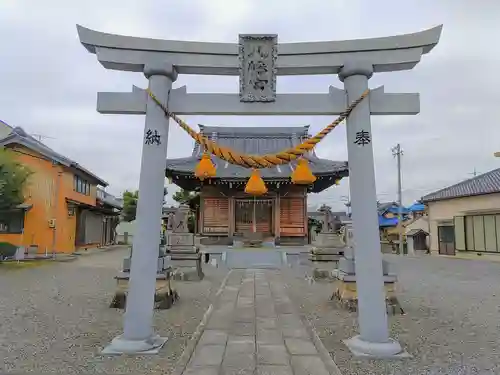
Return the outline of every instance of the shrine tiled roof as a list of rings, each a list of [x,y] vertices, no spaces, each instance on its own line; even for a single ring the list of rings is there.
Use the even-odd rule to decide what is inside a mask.
[[[495,193],[500,193],[500,168],[488,172],[450,186],[427,195],[422,198],[423,203],[429,202],[457,198],[481,195]]]
[[[259,154],[274,153],[295,146],[311,136],[308,134],[309,126],[293,127],[220,127],[199,125],[201,132],[209,138],[221,145],[249,154]],[[334,176],[344,177],[348,175],[348,166],[346,161],[335,161],[318,158],[314,151],[306,156],[312,171],[316,176]],[[174,174],[192,174],[202,155],[203,151],[197,143],[190,157],[174,159],[167,159],[166,168],[167,176]],[[212,160],[217,167],[217,177],[223,179],[237,179],[250,177],[250,169],[230,164],[218,158],[213,156]],[[293,162],[288,165],[284,165],[261,169],[261,176],[265,179],[288,179],[297,162]]]

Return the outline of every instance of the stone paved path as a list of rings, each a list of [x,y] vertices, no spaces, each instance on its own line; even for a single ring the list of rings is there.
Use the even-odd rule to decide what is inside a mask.
[[[236,270],[232,272],[225,287],[222,291],[211,315],[183,374],[188,375],[248,375],[252,374],[263,375],[329,375],[327,368],[288,296],[279,270]]]

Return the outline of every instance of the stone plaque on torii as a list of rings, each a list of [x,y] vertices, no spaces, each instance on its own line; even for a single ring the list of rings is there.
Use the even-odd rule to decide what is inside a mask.
[[[215,43],[156,40],[101,33],[78,26],[80,41],[90,53],[94,53],[104,68],[143,73],[149,81],[149,88],[160,102],[176,115],[339,115],[368,88],[368,81],[374,73],[410,70],[439,42],[442,26],[417,33],[380,38],[345,41],[277,44],[275,65],[263,68],[261,63],[270,64],[268,57],[261,59],[257,70],[252,70],[251,77],[242,75],[242,59],[249,58],[241,55],[242,48],[236,43]],[[354,354],[393,357],[402,351],[401,346],[389,337],[378,226],[370,115],[411,115],[419,113],[419,95],[415,93],[386,94],[380,86],[357,106],[347,119],[348,156],[354,233],[359,234],[356,238],[356,280],[359,302],[358,318],[360,335],[345,341]],[[97,108],[100,113],[131,114],[146,114],[139,188],[140,196],[137,212],[137,228],[133,246],[141,250],[136,252],[132,263],[129,301],[124,318],[124,333],[109,344],[108,351],[126,353],[157,352],[166,340],[153,333],[151,312],[154,301],[154,283],[161,215],[158,209],[163,203],[164,169],[167,152],[169,120],[142,88],[133,87],[131,92],[120,93],[110,92],[98,93]],[[179,74],[241,75],[240,93],[228,94],[210,94],[188,93],[185,87],[172,90],[172,84]],[[272,84],[275,75],[315,75],[337,74],[345,89],[340,89],[330,86],[327,92],[315,94],[276,94]],[[245,42],[243,50],[249,45],[258,44]],[[249,102],[255,99],[267,102]]]

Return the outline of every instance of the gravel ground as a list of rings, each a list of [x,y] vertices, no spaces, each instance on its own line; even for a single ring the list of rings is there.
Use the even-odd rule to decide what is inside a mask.
[[[288,273],[290,292],[303,313],[317,329],[318,333],[343,375],[365,374],[376,375],[402,374],[415,375],[448,374],[460,375],[479,374],[500,374],[500,332],[499,328],[500,316],[499,300],[500,290],[500,263],[471,260],[446,259],[435,256],[412,258],[388,255],[388,259],[399,276],[399,299],[407,315],[390,317],[391,335],[399,340],[414,358],[392,361],[361,360],[353,357],[341,341],[358,333],[356,314],[339,309],[335,302],[328,301],[333,288],[326,282],[311,283],[304,281],[304,274],[312,271],[306,266]]]
[[[169,340],[158,356],[130,357],[101,357],[98,351],[122,330],[122,311],[108,308],[115,290],[114,274],[121,265],[122,260],[128,253],[128,249],[120,249],[80,257],[77,261],[69,263],[53,263],[30,269],[0,269],[0,314],[1,318],[0,339],[0,355],[3,359],[3,370],[17,373],[33,371],[41,373],[63,373],[67,374],[98,373],[120,374],[137,373],[161,374],[168,373],[176,363],[191,335],[195,331],[213,296],[224,278],[226,271],[205,266],[206,278],[201,282],[174,282],[181,298],[171,310],[155,311],[155,329],[163,336],[169,336]]]

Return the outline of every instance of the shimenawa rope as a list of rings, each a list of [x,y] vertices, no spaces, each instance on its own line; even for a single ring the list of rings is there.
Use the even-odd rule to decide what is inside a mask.
[[[361,96],[348,106],[345,111],[341,113],[339,117],[314,136],[308,139],[296,146],[282,151],[275,154],[255,155],[242,154],[235,150],[219,145],[200,133],[197,132],[175,114],[169,111],[165,105],[159,101],[157,97],[148,88],[146,91],[153,101],[164,111],[165,115],[171,118],[198,143],[203,146],[206,151],[232,164],[238,165],[247,168],[261,169],[289,163],[310,151],[337,126],[345,119],[347,118],[354,109],[362,100],[368,96],[369,90],[364,91]]]

